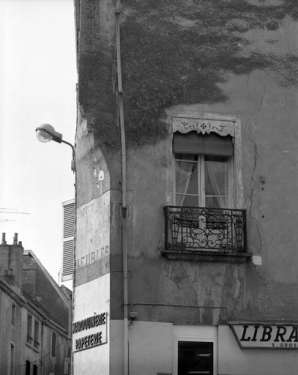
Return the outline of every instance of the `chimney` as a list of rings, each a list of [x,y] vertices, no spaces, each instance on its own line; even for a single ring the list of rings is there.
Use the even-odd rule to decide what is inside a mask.
[[[18,233],[15,233],[13,241],[13,245],[17,245],[18,235]]]
[[[0,246],[0,277],[3,277],[5,269],[7,271],[9,267],[8,268],[9,252],[9,248],[6,242],[5,235],[5,233],[2,233],[2,242]]]
[[[6,240],[4,232],[2,235],[2,242],[0,246],[0,277],[20,291],[22,286],[22,279],[23,257],[23,252],[24,250],[20,241],[18,244],[18,235],[16,232],[13,239],[13,244],[8,246]]]

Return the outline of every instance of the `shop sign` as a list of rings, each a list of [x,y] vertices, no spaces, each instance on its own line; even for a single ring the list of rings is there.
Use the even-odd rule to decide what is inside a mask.
[[[72,324],[72,331],[74,339],[74,352],[77,352],[107,343],[107,313],[106,312],[99,314],[83,319]]]
[[[298,326],[294,325],[283,325],[261,324],[230,324],[230,325],[239,345],[243,349],[255,348],[286,349],[298,349]]]

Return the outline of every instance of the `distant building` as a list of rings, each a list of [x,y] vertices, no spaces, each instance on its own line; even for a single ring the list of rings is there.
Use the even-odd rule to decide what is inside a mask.
[[[68,291],[64,286],[61,290],[32,251],[24,251],[22,243],[17,241],[17,235],[15,235],[13,244],[8,246],[3,233],[0,248],[0,340],[0,374],[7,375],[47,375],[51,374],[62,375],[70,373],[70,329],[71,299]]]

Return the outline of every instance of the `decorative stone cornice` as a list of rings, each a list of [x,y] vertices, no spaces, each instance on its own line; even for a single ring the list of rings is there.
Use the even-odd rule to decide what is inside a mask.
[[[221,136],[225,136],[229,135],[235,138],[235,122],[233,121],[212,119],[197,118],[181,117],[173,117],[173,132],[187,133],[192,131],[196,131],[198,133],[205,134],[209,134],[212,132],[214,132]]]

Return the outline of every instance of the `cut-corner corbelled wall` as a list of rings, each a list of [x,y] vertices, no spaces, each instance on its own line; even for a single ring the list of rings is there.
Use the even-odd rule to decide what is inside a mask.
[[[128,189],[130,196],[128,211],[130,243],[129,249],[130,297],[138,301],[145,297],[152,302],[182,303],[186,295],[190,303],[212,306],[225,305],[229,310],[229,317],[234,319],[295,318],[298,302],[294,286],[297,282],[295,243],[298,239],[296,230],[297,214],[295,193],[297,189],[296,168],[297,143],[295,138],[297,111],[297,76],[298,46],[296,40],[298,28],[298,6],[296,1],[288,0],[212,1],[136,1],[128,0],[121,3],[121,47],[127,155]],[[237,115],[241,124],[243,167],[243,206],[247,211],[249,252],[264,259],[261,267],[248,262],[240,265],[186,262],[171,262],[161,257],[164,231],[163,206],[171,203],[171,188],[173,184],[171,142],[173,116],[206,113]],[[80,1],[78,44],[78,108],[79,112],[77,132],[78,182],[78,208],[82,209],[109,190],[113,190],[113,203],[105,220],[110,220],[115,248],[111,249],[115,256],[114,269],[118,276],[113,279],[112,288],[117,292],[116,317],[122,317],[120,298],[121,283],[120,240],[121,236],[120,207],[121,203],[120,136],[117,102],[117,74],[115,32],[115,13],[116,1]],[[207,310],[201,315],[209,324],[212,317]],[[146,311],[146,319],[154,319],[154,313]],[[104,178],[100,180],[99,171]]]

